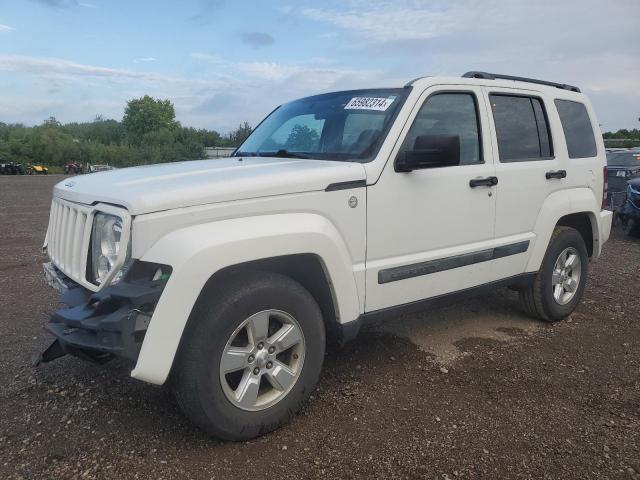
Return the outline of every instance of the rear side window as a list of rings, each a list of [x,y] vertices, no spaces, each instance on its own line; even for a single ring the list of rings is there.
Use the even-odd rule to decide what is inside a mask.
[[[569,158],[578,158],[593,157],[597,155],[597,151],[596,144],[591,122],[588,113],[584,104],[573,101],[556,99],[555,102],[560,118],[566,140]]]
[[[500,162],[509,162],[541,160],[552,158],[553,150],[546,114],[541,99],[534,97],[497,94],[491,94],[490,98],[496,131]]]

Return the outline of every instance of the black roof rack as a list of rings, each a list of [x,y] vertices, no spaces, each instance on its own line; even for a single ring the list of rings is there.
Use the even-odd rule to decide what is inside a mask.
[[[550,86],[579,93],[581,92],[579,88],[575,86],[547,81],[522,77],[521,77],[476,71],[470,71],[461,76],[464,78],[473,78],[494,80],[495,79],[502,79],[515,81],[519,81]]]

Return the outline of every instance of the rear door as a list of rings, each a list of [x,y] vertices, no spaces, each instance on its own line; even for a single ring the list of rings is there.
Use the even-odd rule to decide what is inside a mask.
[[[555,150],[554,140],[563,133],[553,130],[552,125],[559,122],[549,122],[549,113],[554,113],[553,100],[538,92],[506,88],[496,88],[484,87],[484,95],[489,107],[493,146],[496,156],[497,196],[495,234],[496,244],[520,244],[530,248],[535,240],[534,228],[541,208],[546,198],[556,191],[568,186],[566,158]],[[494,266],[496,274],[502,278],[525,272],[528,255],[518,255],[496,260]]]

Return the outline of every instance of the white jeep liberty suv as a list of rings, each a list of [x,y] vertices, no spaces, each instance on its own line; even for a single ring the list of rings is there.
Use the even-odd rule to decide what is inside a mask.
[[[309,397],[320,375],[327,338],[344,342],[354,337],[363,323],[380,320],[460,294],[506,286],[519,290],[525,312],[545,321],[559,321],[572,312],[583,294],[590,261],[597,258],[610,233],[612,214],[603,208],[607,188],[605,152],[597,121],[590,103],[577,87],[537,80],[471,71],[460,78],[424,77],[397,88],[344,91],[303,98],[276,108],[230,158],[130,168],[69,178],[56,185],[44,248],[51,261],[43,266],[47,282],[60,290],[66,307],[55,312],[46,326],[56,339],[35,361],[36,365],[68,353],[99,362],[118,356],[132,361],[131,377],[155,384],[170,383],[185,414],[207,433],[225,439],[249,439],[287,423]]]

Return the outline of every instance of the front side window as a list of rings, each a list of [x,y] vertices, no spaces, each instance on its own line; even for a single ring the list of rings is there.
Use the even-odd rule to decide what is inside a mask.
[[[553,153],[548,124],[543,104],[539,98],[533,97],[498,94],[490,94],[490,100],[495,125],[499,155],[500,162],[510,162],[540,160],[552,158]]]
[[[569,158],[580,158],[593,157],[597,155],[597,151],[596,144],[591,122],[588,113],[584,104],[573,101],[556,99],[555,102],[560,118],[567,145]]]
[[[273,112],[260,124],[237,150],[235,156],[269,156],[367,162],[375,157],[410,89],[383,89],[381,90],[362,90],[331,93],[300,99],[281,106]]]
[[[475,95],[467,92],[448,92],[431,95],[422,106],[411,127],[402,145],[402,150],[420,150],[422,144],[427,143],[433,144],[435,138],[451,139],[459,145],[460,165],[482,163],[480,133]]]

